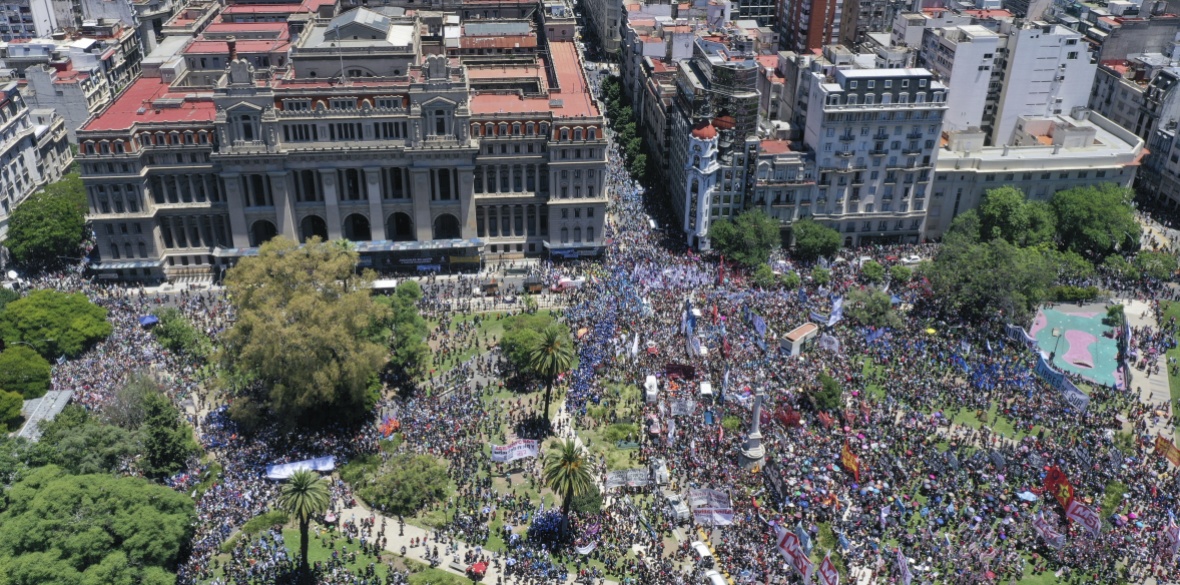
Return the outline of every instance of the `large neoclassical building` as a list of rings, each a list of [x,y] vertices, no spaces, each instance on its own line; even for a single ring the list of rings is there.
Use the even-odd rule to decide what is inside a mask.
[[[195,38],[177,57],[152,67],[79,130],[79,155],[98,241],[96,271],[107,278],[148,279],[212,276],[278,234],[302,241],[314,236],[355,241],[364,265],[383,270],[454,267],[478,263],[481,255],[550,255],[566,257],[599,253],[604,238],[606,146],[600,109],[588,89],[581,60],[572,42],[545,42],[528,51],[465,51],[462,57],[446,51],[423,55],[423,37],[436,33],[417,16],[389,16],[360,7],[332,18],[315,18],[300,30],[275,27],[271,38],[243,40],[206,33]]]

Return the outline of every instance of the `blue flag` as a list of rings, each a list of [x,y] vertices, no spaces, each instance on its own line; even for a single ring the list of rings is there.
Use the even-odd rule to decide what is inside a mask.
[[[802,547],[805,553],[810,554],[812,547],[811,539],[807,531],[802,526],[800,521],[795,528],[795,532],[799,539],[801,547]]]

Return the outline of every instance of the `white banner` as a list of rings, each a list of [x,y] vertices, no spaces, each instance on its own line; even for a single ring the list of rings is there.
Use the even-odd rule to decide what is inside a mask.
[[[814,569],[814,565],[802,548],[798,536],[786,528],[775,526],[778,544],[777,548],[787,562],[802,575],[804,584],[810,583]]]
[[[604,486],[607,489],[611,489],[625,486],[630,487],[642,487],[650,484],[650,472],[648,468],[637,468],[633,469],[616,471],[608,473]]]
[[[901,582],[905,585],[910,585],[913,579],[913,575],[908,565],[908,560],[899,548],[896,550],[896,561],[898,566]]]
[[[575,551],[582,555],[586,555],[590,553],[596,549],[597,545],[597,541],[588,544],[584,546],[575,546]]]
[[[538,456],[539,450],[539,442],[535,440],[521,439],[504,446],[496,445],[492,445],[491,461],[495,462],[510,462],[521,459]]]
[[[1164,536],[1167,541],[1170,553],[1173,558],[1176,556],[1178,548],[1180,548],[1180,528],[1173,521],[1169,520],[1169,523],[1164,532]]]
[[[819,567],[818,574],[818,580],[821,585],[839,585],[839,573],[829,556],[826,554]]]
[[[700,524],[713,525],[732,525],[734,520],[734,514],[728,494],[717,490],[707,489],[693,489],[688,491],[688,500],[696,522]]]
[[[1049,521],[1046,520],[1042,511],[1033,521],[1033,526],[1036,531],[1045,541],[1048,546],[1055,549],[1059,548],[1065,544],[1065,539],[1064,535],[1056,531]]]
[[[1092,509],[1082,504],[1075,500],[1071,500],[1067,509],[1067,518],[1077,522],[1093,537],[1099,536],[1101,532],[1101,521],[1099,515]]]
[[[318,472],[332,472],[335,468],[335,456],[325,456],[316,458],[283,464],[268,465],[266,469],[268,479],[277,480],[284,480],[290,478],[296,471],[303,470],[310,470]]]

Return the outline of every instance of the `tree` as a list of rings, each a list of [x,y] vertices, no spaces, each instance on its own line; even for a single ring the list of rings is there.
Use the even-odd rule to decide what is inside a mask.
[[[781,239],[778,221],[761,211],[756,209],[742,213],[732,220],[724,219],[714,221],[709,230],[709,237],[713,248],[728,258],[750,267],[767,263],[771,252],[780,246]]]
[[[785,289],[792,290],[798,288],[801,283],[801,279],[798,273],[792,270],[784,273],[780,277],[780,282]]]
[[[137,433],[133,430],[124,429],[114,425],[104,424],[79,405],[69,405],[51,421],[41,423],[42,436],[38,445],[43,448],[41,454],[45,461],[61,467],[73,474],[104,474],[118,473],[131,467],[133,461],[142,451],[142,444]]]
[[[50,387],[51,365],[35,351],[24,345],[14,345],[0,353],[0,388],[12,392],[18,393],[26,399],[31,399],[43,396]]]
[[[446,496],[450,481],[445,467],[435,458],[425,455],[416,455],[403,453],[391,457],[389,461],[380,465],[374,463],[373,468],[351,476],[351,482],[359,495],[372,506],[388,514],[413,515],[427,505],[440,500]]]
[[[1063,247],[1087,256],[1101,258],[1117,251],[1129,252],[1138,248],[1141,230],[1131,206],[1133,190],[1109,183],[1078,187],[1057,192],[1051,199],[1050,204],[1056,216],[1058,237]]]
[[[1117,278],[1124,280],[1133,280],[1138,278],[1140,273],[1138,268],[1121,255],[1109,255],[1101,262],[1101,267],[1106,271]]]
[[[278,497],[278,504],[281,509],[297,519],[300,535],[300,548],[299,569],[301,582],[310,584],[311,578],[308,560],[309,525],[312,517],[320,515],[328,509],[330,498],[329,485],[316,472],[302,468],[293,474],[282,488]]]
[[[163,478],[171,476],[184,468],[187,460],[198,451],[190,425],[182,421],[180,413],[167,396],[161,393],[148,393],[143,400],[144,416],[142,430],[144,456],[138,465],[148,477]]]
[[[529,370],[535,375],[545,380],[546,387],[544,396],[542,416],[548,420],[552,388],[559,375],[571,369],[575,361],[573,343],[568,327],[554,324],[546,328],[541,334],[537,344],[530,349],[529,356]]]
[[[222,337],[223,347],[219,356],[224,368],[241,373],[267,390],[262,403],[289,426],[305,417],[320,421],[362,415],[373,400],[370,381],[387,359],[385,348],[364,335],[377,322],[388,317],[388,309],[373,302],[368,289],[372,274],[356,275],[358,254],[347,247],[313,238],[301,246],[281,236],[263,244],[257,256],[244,258],[226,275],[226,287],[238,319]]]
[[[860,270],[862,275],[867,282],[874,284],[882,282],[885,277],[885,269],[883,265],[873,260],[868,260],[863,263]]]
[[[589,469],[590,465],[585,456],[583,449],[571,440],[563,440],[545,458],[542,476],[545,484],[562,498],[562,512],[567,524],[569,511],[574,498],[590,493],[594,485]]]
[[[795,239],[794,254],[801,259],[807,261],[813,261],[822,257],[830,257],[840,249],[841,243],[840,233],[834,229],[820,224],[811,219],[803,219],[795,222],[792,227]]]
[[[877,290],[870,291],[862,289],[852,289],[847,294],[844,308],[846,316],[863,325],[877,327],[887,327],[899,328],[903,325],[901,319],[893,309],[891,297],[888,293]]]
[[[1004,320],[1018,322],[1025,321],[1035,307],[1046,298],[1057,273],[1053,264],[1038,248],[1019,248],[1002,239],[997,239],[981,244],[973,244],[964,239],[953,238],[944,243],[928,272],[933,292],[931,299],[945,316],[964,317],[977,320],[987,320],[1002,315]]]
[[[837,380],[828,374],[821,372],[818,377],[820,384],[820,388],[814,395],[814,401],[816,408],[822,411],[832,411],[840,408],[843,390]]]
[[[0,286],[0,312],[2,312],[7,304],[12,301],[19,299],[21,295],[15,291],[11,289]]]
[[[149,373],[142,371],[131,372],[127,381],[116,391],[114,397],[102,408],[102,413],[107,421],[122,428],[132,430],[139,429],[146,417],[146,411],[145,400],[148,395],[162,393],[162,389],[156,380]]]
[[[173,352],[180,353],[197,358],[204,358],[212,351],[212,342],[205,333],[197,329],[179,309],[172,307],[167,307],[153,312],[160,321],[153,327],[152,332],[163,347]]]
[[[814,283],[818,285],[823,286],[830,282],[831,274],[830,270],[816,265],[811,272],[811,278]]]
[[[176,577],[166,572],[175,569],[182,547],[190,540],[195,513],[192,499],[170,488],[151,484],[144,479],[103,474],[69,476],[62,468],[50,465],[32,471],[6,491],[8,505],[0,515],[0,582],[25,585],[34,583],[91,584],[171,583]]]
[[[388,307],[388,318],[379,327],[386,335],[392,349],[391,364],[410,377],[418,376],[424,371],[430,352],[426,339],[429,333],[426,321],[420,314],[417,304],[422,295],[421,289],[416,281],[406,280],[399,284],[393,295],[377,298],[377,303]]]
[[[0,315],[0,336],[8,345],[25,344],[48,360],[54,360],[63,355],[71,358],[79,356],[88,348],[107,337],[112,332],[112,326],[107,320],[107,310],[90,302],[86,296],[80,293],[66,293],[50,290],[37,290],[20,299],[9,303]]]
[[[15,429],[17,425],[21,420],[21,413],[24,399],[21,394],[13,392],[7,392],[0,388],[0,428],[4,428],[10,431]]]
[[[775,282],[775,276],[772,269],[768,264],[760,264],[753,272],[752,278],[755,285],[763,289],[769,289]]]
[[[890,277],[892,281],[898,284],[906,284],[912,279],[913,271],[907,266],[899,264],[890,267]]]
[[[1174,276],[1177,269],[1177,261],[1175,256],[1166,252],[1143,251],[1136,255],[1134,265],[1144,277],[1164,281],[1169,280]],[[0,378],[0,388],[4,383]]]
[[[62,265],[66,261],[71,261],[79,257],[79,247],[86,235],[86,218],[87,206],[86,195],[79,174],[69,173],[61,179],[29,197],[13,211],[5,244],[18,264],[36,270]]]

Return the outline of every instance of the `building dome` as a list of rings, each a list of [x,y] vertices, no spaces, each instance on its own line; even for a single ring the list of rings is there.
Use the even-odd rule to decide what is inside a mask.
[[[702,121],[695,125],[690,134],[695,138],[703,140],[710,140],[717,137],[717,130],[708,122]]]

